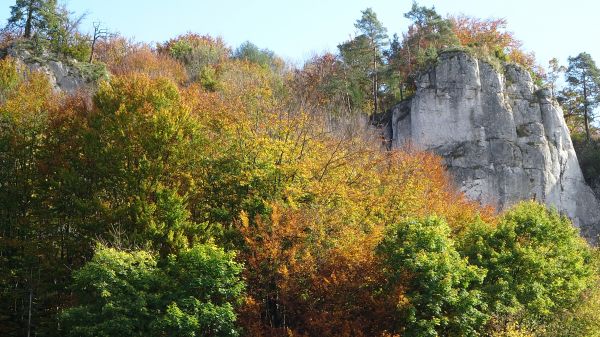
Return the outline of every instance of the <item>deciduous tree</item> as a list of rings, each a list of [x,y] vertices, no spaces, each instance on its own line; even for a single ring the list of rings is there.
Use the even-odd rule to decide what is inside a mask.
[[[566,67],[560,65],[557,58],[552,58],[549,62],[547,75],[546,80],[547,85],[550,87],[552,97],[556,97],[557,92],[556,83],[562,73],[566,72]]]
[[[157,257],[146,251],[127,252],[105,247],[99,247],[91,260],[82,268],[74,273],[74,282],[73,287],[78,297],[79,304],[61,313],[61,320],[64,325],[63,330],[69,336],[85,337],[110,336],[118,337],[133,336],[214,336],[225,337],[238,336],[235,308],[240,302],[245,287],[239,276],[242,266],[234,260],[234,255],[212,245],[197,245],[190,249],[168,257],[167,261],[159,261]]]
[[[477,289],[482,284],[485,274],[485,269],[470,264],[460,256],[450,236],[451,230],[444,220],[434,217],[430,217],[422,220],[409,220],[389,227],[385,236],[378,248],[378,254],[382,258],[388,281],[389,292],[394,293],[394,289],[402,289],[404,293],[398,299],[397,331],[407,336],[476,336],[487,319],[484,304]]]

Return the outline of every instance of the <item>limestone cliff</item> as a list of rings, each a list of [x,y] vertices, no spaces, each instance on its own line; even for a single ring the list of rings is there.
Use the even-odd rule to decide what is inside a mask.
[[[600,204],[584,181],[561,109],[546,90],[539,90],[534,84],[529,73],[515,65],[506,65],[501,73],[489,64],[478,60],[463,52],[448,52],[441,55],[436,66],[419,77],[414,98],[396,105],[388,115],[387,132],[393,146],[401,146],[407,141],[422,149],[434,151],[443,157],[449,170],[464,193],[471,198],[503,209],[523,199],[534,199],[556,207],[560,211],[569,216],[587,238],[596,242],[600,221]]]

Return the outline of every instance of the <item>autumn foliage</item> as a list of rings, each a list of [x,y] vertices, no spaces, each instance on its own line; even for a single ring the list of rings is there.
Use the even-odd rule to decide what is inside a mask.
[[[165,77],[181,84],[187,81],[188,76],[183,65],[173,58],[157,53],[148,45],[140,43],[136,43],[119,36],[115,36],[110,39],[99,41],[95,52],[97,60],[106,63],[111,73],[115,75],[126,75],[138,73],[143,73],[153,77]]]
[[[493,55],[501,60],[514,62],[523,66],[527,69],[534,69],[536,66],[534,53],[525,53],[522,48],[522,42],[516,39],[513,33],[507,30],[507,19],[479,19],[462,15],[450,18],[454,32],[462,46],[473,48],[482,55]]]
[[[106,64],[112,76],[98,83],[93,92],[55,93],[42,73],[25,73],[9,58],[0,61],[0,264],[0,329],[9,336],[23,335],[32,326],[37,335],[260,336],[541,336],[542,327],[562,324],[578,331],[591,331],[598,311],[597,277],[592,251],[563,216],[536,203],[525,203],[502,215],[492,208],[469,200],[455,187],[439,156],[410,147],[388,149],[363,116],[353,114],[345,61],[332,54],[312,57],[301,69],[289,69],[267,50],[246,43],[248,57],[236,57],[221,39],[189,33],[153,47],[117,37],[99,41],[95,59]],[[441,50],[455,43],[529,65],[503,20],[479,20],[463,17],[446,20],[433,11],[415,5],[409,17],[414,21],[387,65],[398,67],[403,82],[414,78]],[[34,325],[25,318],[30,310]]]

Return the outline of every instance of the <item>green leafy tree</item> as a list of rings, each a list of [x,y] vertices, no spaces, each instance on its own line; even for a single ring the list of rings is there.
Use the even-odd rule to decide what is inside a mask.
[[[404,318],[400,325],[404,327],[403,336],[476,336],[486,320],[485,307],[478,290],[485,276],[485,269],[470,264],[460,256],[451,237],[451,230],[445,221],[435,216],[421,220],[410,220],[390,227],[378,249],[378,254],[382,259],[391,287],[405,290],[406,298],[399,301],[398,306]]]
[[[261,49],[250,41],[246,41],[241,44],[233,53],[233,57],[236,59],[243,60],[261,65],[261,66],[275,70],[281,69],[283,66],[283,61],[276,56],[274,52],[268,49]]]
[[[587,140],[590,141],[590,124],[594,118],[594,110],[600,103],[600,72],[591,56],[587,53],[583,52],[575,57],[568,57],[569,65],[565,74],[567,83],[566,91],[575,94],[574,99],[575,104],[574,109],[575,113],[583,117],[583,124]]]
[[[238,336],[238,331],[235,325],[236,315],[234,309],[240,302],[244,287],[239,275],[243,266],[234,261],[234,255],[212,245],[197,245],[190,249],[183,251],[178,255],[172,255],[165,261],[158,261],[155,256],[145,251],[124,252],[111,248],[99,247],[91,261],[75,273],[73,286],[79,301],[78,305],[63,312],[60,317],[67,335],[80,337],[161,336]]]
[[[77,268],[91,255],[94,241],[119,242],[119,246],[126,248],[144,247],[153,249],[165,256],[190,246],[194,243],[207,240],[214,232],[198,209],[202,204],[190,202],[200,191],[195,187],[201,173],[203,150],[206,143],[199,124],[183,101],[176,86],[166,79],[151,79],[143,74],[127,77],[113,77],[110,82],[101,83],[94,98],[94,107],[87,106],[77,99],[72,100],[53,116],[51,129],[45,140],[46,145],[42,155],[41,166],[46,168],[39,195],[46,201],[45,222],[54,226],[63,238],[60,244],[67,257],[66,265]]]
[[[585,291],[572,309],[562,311],[556,314],[554,319],[545,326],[544,336],[553,337],[579,336],[590,337],[600,337],[600,287],[597,279],[595,284]]]
[[[81,62],[88,62],[91,52],[91,37],[78,31],[81,21],[85,18],[85,14],[76,16],[74,12],[69,11],[66,6],[62,5],[56,8],[53,20],[49,21],[48,26],[45,30],[45,35],[49,42],[50,49],[56,53],[74,58]]]
[[[576,302],[580,294],[592,283],[592,267],[590,263],[590,249],[567,218],[561,215],[555,210],[548,210],[543,205],[533,202],[522,202],[504,214],[496,228],[483,224],[471,226],[469,231],[460,241],[460,252],[469,258],[470,263],[488,270],[482,289],[491,314],[499,318],[514,317],[532,325],[541,324],[548,320],[553,314],[569,308]]]

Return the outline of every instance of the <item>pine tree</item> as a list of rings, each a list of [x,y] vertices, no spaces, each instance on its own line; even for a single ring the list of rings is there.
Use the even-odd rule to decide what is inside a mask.
[[[57,4],[56,0],[16,0],[15,5],[11,6],[11,14],[8,20],[8,27],[15,27],[24,29],[23,36],[26,38],[31,38],[34,32],[44,30],[51,26],[53,21],[56,21],[57,17]]]
[[[388,43],[388,39],[387,30],[378,19],[376,14],[370,7],[362,11],[362,17],[355,24],[356,27],[368,41],[369,52],[371,55],[371,65],[370,74],[372,85],[373,113],[378,113],[378,108],[379,76],[378,64],[381,64],[383,49]]]
[[[575,57],[569,57],[569,66],[566,72],[567,90],[576,95],[578,104],[574,108],[574,112],[582,116],[586,135],[586,141],[591,140],[589,126],[594,117],[593,111],[600,103],[600,72],[591,56],[587,53],[583,52]]]

